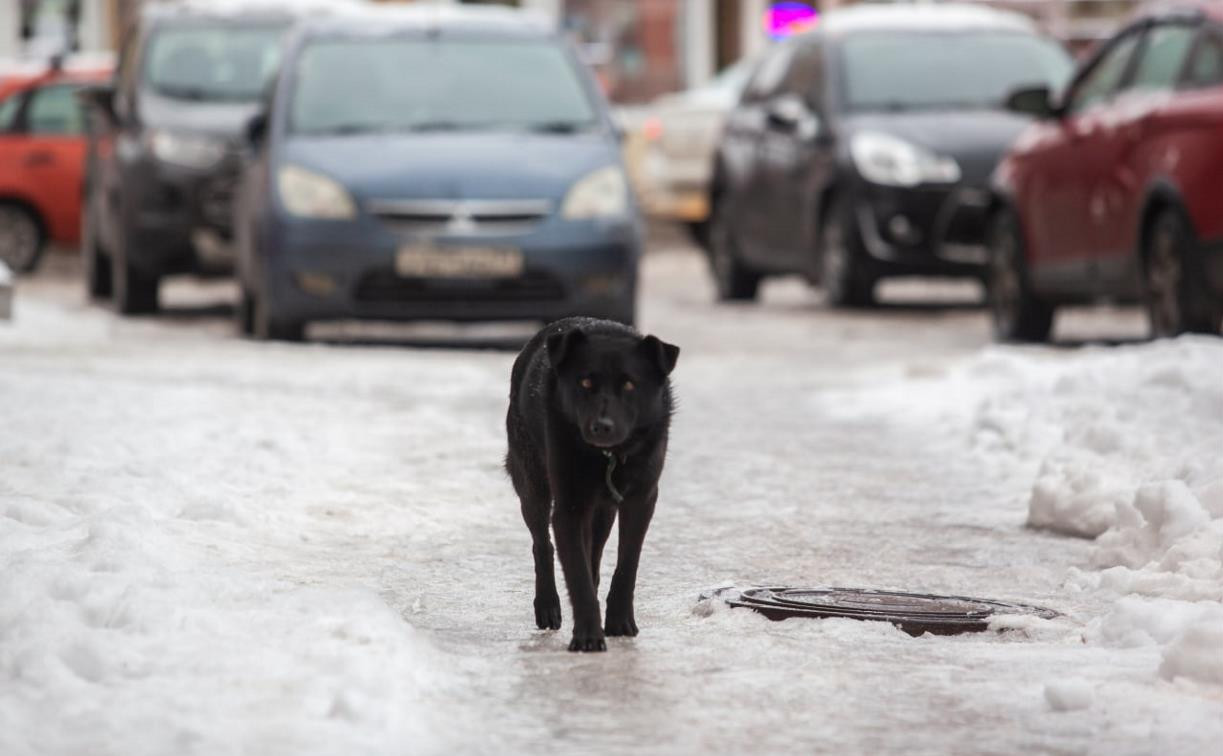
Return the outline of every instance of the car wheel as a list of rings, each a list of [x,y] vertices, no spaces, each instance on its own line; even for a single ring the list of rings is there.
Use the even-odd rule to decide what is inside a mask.
[[[718,299],[722,301],[737,301],[754,300],[757,296],[761,275],[745,266],[740,260],[731,220],[725,208],[719,208],[712,221],[708,253]]]
[[[155,274],[151,275],[140,270],[129,264],[126,258],[127,238],[121,238],[117,249],[110,255],[112,291],[115,309],[119,314],[130,315],[155,313],[159,307],[159,279]]]
[[[36,217],[24,207],[14,204],[0,204],[0,259],[8,268],[18,273],[32,272],[36,267],[42,254],[44,243],[42,230]]]
[[[239,335],[249,337],[254,335],[254,298],[246,287],[242,286],[238,302],[235,311],[235,321]]]
[[[830,305],[841,307],[865,307],[873,304],[875,281],[869,270],[864,249],[848,206],[835,199],[820,228],[819,279]]]
[[[1152,336],[1169,337],[1189,332],[1218,333],[1223,315],[1223,309],[1206,286],[1203,266],[1190,228],[1183,214],[1172,208],[1161,210],[1151,227],[1146,240],[1145,296]]]
[[[1023,254],[1023,241],[1016,215],[1009,209],[997,214],[991,219],[988,231],[989,268],[987,274],[987,293],[995,336],[999,341],[1016,342],[1042,342],[1048,339],[1053,324],[1054,308],[1036,297],[1031,290]]]
[[[301,321],[285,318],[274,311],[267,301],[267,296],[258,296],[253,298],[251,305],[253,334],[258,340],[273,341],[300,342],[305,338],[305,323]]]
[[[97,236],[96,224],[92,211],[85,211],[82,227],[81,250],[87,296],[92,299],[104,299],[112,295],[112,272],[110,258],[102,252]]]

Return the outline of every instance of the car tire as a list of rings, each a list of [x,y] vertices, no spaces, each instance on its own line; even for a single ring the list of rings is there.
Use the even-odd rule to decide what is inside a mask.
[[[254,298],[246,286],[242,286],[238,302],[235,308],[235,322],[239,336],[250,337],[254,336]]]
[[[300,342],[304,340],[305,334],[305,322],[284,317],[275,311],[269,304],[266,296],[253,297],[251,304],[252,332],[256,339],[266,341]]]
[[[711,222],[708,252],[710,265],[719,301],[748,301],[756,299],[762,276],[745,265],[741,261],[728,210],[724,206],[716,209]]]
[[[1004,210],[997,213],[990,219],[987,231],[989,262],[986,280],[987,294],[995,338],[1005,342],[1046,342],[1051,332],[1055,311],[1052,306],[1036,297],[1032,291],[1023,252],[1024,246],[1018,218],[1012,210]]]
[[[1158,212],[1145,237],[1144,293],[1152,337],[1156,338],[1176,336],[1185,333],[1218,333],[1223,316],[1223,307],[1218,299],[1212,297],[1206,282],[1205,270],[1194,234],[1184,214],[1177,209],[1169,207]]]
[[[838,307],[868,307],[874,304],[875,277],[871,273],[866,253],[849,205],[841,200],[834,199],[820,227],[819,280],[829,304]]]
[[[112,292],[115,311],[124,315],[134,315],[155,313],[159,308],[159,294],[160,282],[158,276],[141,271],[128,263],[125,252],[126,240],[121,240],[118,249],[110,255]]]
[[[8,268],[17,273],[27,273],[35,270],[42,256],[45,239],[39,220],[32,212],[22,205],[11,203],[0,203],[0,259]]]
[[[87,210],[83,218],[81,242],[81,252],[87,297],[99,300],[109,298],[113,292],[111,260],[102,250],[98,241],[96,223],[92,212]]]

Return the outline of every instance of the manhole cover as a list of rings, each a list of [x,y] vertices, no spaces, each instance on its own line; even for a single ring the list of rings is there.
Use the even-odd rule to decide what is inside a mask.
[[[917,636],[927,632],[943,635],[985,631],[993,615],[1027,615],[1049,619],[1058,616],[1056,611],[1034,606],[958,596],[943,596],[863,589],[833,588],[797,589],[778,587],[766,587],[741,590],[724,589],[714,593],[732,606],[752,608],[772,620],[782,620],[795,617],[827,618],[834,617],[890,622],[911,635]]]

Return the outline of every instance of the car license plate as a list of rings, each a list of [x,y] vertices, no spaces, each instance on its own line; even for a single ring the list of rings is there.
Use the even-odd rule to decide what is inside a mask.
[[[412,278],[503,278],[520,276],[523,270],[523,258],[520,250],[508,248],[467,246],[446,247],[426,245],[412,245],[399,248],[395,262],[395,269],[398,276]]]

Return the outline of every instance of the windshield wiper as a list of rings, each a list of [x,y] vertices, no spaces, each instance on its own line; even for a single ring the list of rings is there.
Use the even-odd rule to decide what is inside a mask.
[[[156,91],[160,94],[169,98],[197,101],[204,101],[217,99],[217,94],[202,87],[163,85],[156,87]]]
[[[545,121],[536,123],[527,124],[525,128],[533,132],[563,134],[571,134],[583,131],[588,131],[595,127],[596,123],[587,121]]]

